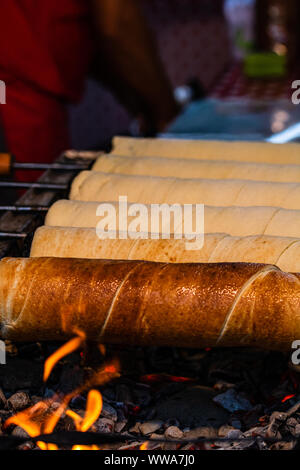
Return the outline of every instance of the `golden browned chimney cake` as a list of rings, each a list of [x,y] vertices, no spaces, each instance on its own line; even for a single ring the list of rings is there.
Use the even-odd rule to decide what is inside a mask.
[[[298,272],[300,264],[300,238],[271,237],[267,236],[235,237],[224,234],[205,234],[203,247],[194,245],[192,250],[187,249],[190,242],[186,240],[166,239],[157,240],[147,239],[118,239],[118,234],[112,233],[113,239],[99,239],[95,229],[78,228],[49,227],[45,226],[37,230],[34,237],[31,250],[31,257],[48,257],[102,259],[137,260],[151,261],[169,263],[195,263],[240,262],[274,264],[284,271]]]
[[[0,302],[1,338],[22,341],[60,340],[73,336],[75,329],[84,331],[88,338],[104,343],[114,343],[138,345],[159,345],[198,348],[218,346],[252,346],[277,350],[289,350],[293,340],[300,338],[300,275],[284,273],[274,266],[251,264],[177,264],[149,263],[137,261],[87,260],[48,258],[24,259],[8,258],[0,261]]]

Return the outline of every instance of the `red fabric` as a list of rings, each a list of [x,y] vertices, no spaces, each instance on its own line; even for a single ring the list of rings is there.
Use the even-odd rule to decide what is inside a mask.
[[[0,79],[6,81],[7,91],[7,105],[0,105],[0,112],[9,149],[16,157],[18,161],[31,161],[50,162],[69,146],[67,117],[65,105],[80,98],[92,53],[92,39],[90,35],[90,21],[89,0],[1,0],[0,31]],[[36,175],[27,173],[18,176],[28,180]]]

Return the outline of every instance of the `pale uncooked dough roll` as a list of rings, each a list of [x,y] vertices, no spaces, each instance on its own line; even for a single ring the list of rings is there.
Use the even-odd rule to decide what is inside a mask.
[[[133,240],[99,239],[95,229],[79,228],[60,228],[43,226],[36,231],[32,245],[31,257],[50,257],[108,259],[141,260],[163,262],[185,263],[230,262],[241,262],[274,264],[283,270],[298,272],[300,267],[300,239],[292,238],[261,236],[243,237],[233,237],[223,234],[205,234],[204,245],[201,250],[186,250],[186,240]]]
[[[138,176],[124,176],[113,174],[84,171],[75,178],[72,185],[70,195],[70,200],[93,201],[118,201],[120,196],[126,196],[128,200],[148,204],[158,203],[179,204],[202,204],[214,206],[269,206],[300,210],[300,183],[275,183],[238,180],[181,179]]]
[[[191,140],[175,139],[139,139],[120,137],[116,137],[113,142],[113,154],[119,155],[141,157],[155,157],[178,158],[213,160],[229,160],[245,162],[270,163],[275,164],[300,164],[300,145],[295,143],[287,144],[274,144],[262,142],[255,142],[233,141],[235,142],[221,141]]]
[[[92,169],[94,171],[127,175],[134,175],[199,179],[203,178],[210,179],[240,179],[260,181],[287,182],[300,182],[300,165],[282,165],[258,163],[252,163],[228,161],[218,161],[183,159],[155,158],[147,157],[128,157],[113,155],[103,155],[97,160]]]
[[[296,237],[300,237],[300,211],[283,209],[270,207],[221,207],[205,206],[204,212],[205,220],[204,229],[205,233],[215,233],[213,232],[227,233],[234,236],[242,236],[263,234],[273,236]],[[100,203],[64,200],[60,200],[53,204],[49,210],[44,224],[48,226],[69,227],[81,227],[94,228],[103,218],[96,215]],[[118,203],[112,202],[117,218],[117,223],[116,230],[119,230],[119,208]],[[109,216],[110,212],[106,212],[107,222],[113,224],[113,219],[110,220]],[[129,224],[135,217],[128,217]],[[147,206],[149,215],[151,212],[151,207]],[[164,232],[161,226],[160,232]],[[148,218],[149,227],[150,222]]]
[[[82,227],[91,228],[96,227],[100,222],[104,223],[105,218],[105,230],[111,229],[119,231],[123,228],[119,225],[120,216],[119,203],[113,201],[101,205],[102,210],[99,213],[100,203],[63,200],[59,200],[52,205],[47,214],[45,221],[45,225],[49,226],[66,227]],[[159,223],[158,232],[163,234],[167,230],[171,233],[181,233],[182,229],[182,219],[177,221],[171,213],[170,222],[166,220],[167,227],[164,227],[164,221],[159,216]],[[140,216],[140,213],[135,211],[135,204],[128,203],[125,218],[127,225],[132,231],[131,222],[136,221],[136,218]],[[147,204],[147,210],[146,223],[148,227],[151,227],[151,207]],[[143,227],[139,223],[134,231],[139,232],[143,231]],[[195,220],[195,208],[193,208],[193,220]]]

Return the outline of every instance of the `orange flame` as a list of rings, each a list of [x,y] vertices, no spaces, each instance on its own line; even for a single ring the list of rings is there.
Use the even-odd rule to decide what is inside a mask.
[[[103,404],[102,395],[97,390],[91,389],[88,395],[86,411],[83,418],[73,411],[68,408],[70,402],[73,397],[90,389],[95,386],[100,386],[120,376],[120,366],[119,361],[115,360],[110,363],[103,366],[84,384],[69,394],[65,396],[62,400],[56,397],[58,404],[55,404],[54,399],[40,402],[32,407],[17,414],[11,417],[5,422],[4,427],[7,427],[12,424],[19,426],[25,430],[32,437],[36,437],[45,434],[51,434],[64,413],[73,419],[77,431],[86,432],[90,429],[97,420],[101,414]],[[55,365],[64,357],[80,348],[86,340],[85,334],[77,330],[77,336],[60,348],[46,360],[44,368],[44,381],[47,381]],[[58,450],[58,447],[54,444],[38,441],[37,444],[41,450]],[[75,445],[71,450],[101,450],[98,446],[94,445],[90,446],[83,446]]]
[[[144,442],[140,447],[139,451],[140,450],[148,450],[148,447],[149,443],[148,442]]]
[[[86,432],[90,429],[100,416],[102,410],[103,402],[101,394],[96,390],[91,390],[88,395],[86,412],[84,418],[82,418],[76,413],[71,410],[67,410],[66,414],[73,419],[77,430],[81,432]],[[99,447],[95,446],[83,446],[77,445],[73,446],[72,450],[99,450]]]
[[[5,428],[12,424],[19,426],[23,429],[32,437],[36,437],[42,434],[50,434],[54,429],[59,418],[56,420],[56,410],[51,409],[51,402],[40,402],[36,404],[36,405],[13,416],[6,421],[4,426]],[[47,444],[39,441],[37,444],[41,450],[58,450],[57,446],[53,444]],[[55,419],[52,418],[55,416]]]
[[[45,383],[48,379],[52,371],[55,366],[61,359],[75,351],[81,347],[84,342],[86,338],[85,334],[79,331],[77,331],[78,336],[72,339],[60,348],[45,361],[44,370],[44,375],[43,379]]]

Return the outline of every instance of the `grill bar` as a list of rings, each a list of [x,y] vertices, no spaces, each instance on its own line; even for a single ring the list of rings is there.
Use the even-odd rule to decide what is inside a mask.
[[[5,232],[1,232],[0,230],[0,239],[25,239],[28,235],[27,233],[23,233]]]
[[[56,191],[67,190],[69,186],[68,184],[46,183],[40,182],[42,183],[36,182],[38,183],[24,182],[13,182],[4,181],[0,182],[0,189],[3,188],[25,189],[36,189],[47,190]]]
[[[48,211],[49,207],[50,206],[33,206],[27,205],[29,206],[7,205],[2,205],[4,206],[0,206],[0,212],[11,212],[24,213],[39,212],[44,213]]]
[[[12,164],[12,168],[14,169],[27,170],[33,170],[44,171],[48,170],[61,171],[82,171],[88,169],[89,165],[65,164],[55,164],[33,163],[19,163],[17,162]]]

